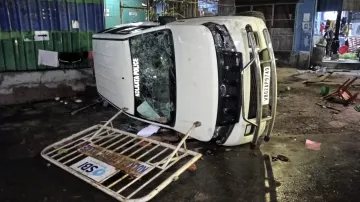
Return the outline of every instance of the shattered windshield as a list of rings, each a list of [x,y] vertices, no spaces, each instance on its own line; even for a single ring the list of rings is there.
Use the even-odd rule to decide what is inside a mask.
[[[147,33],[130,38],[130,47],[132,56],[132,60],[134,81],[134,85],[135,105],[136,115],[148,120],[171,125],[174,123],[175,115],[175,102],[176,90],[175,63],[172,34],[170,30],[162,30],[158,31]]]

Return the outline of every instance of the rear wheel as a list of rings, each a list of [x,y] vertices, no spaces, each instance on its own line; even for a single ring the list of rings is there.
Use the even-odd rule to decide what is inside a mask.
[[[249,16],[256,17],[262,19],[265,23],[265,17],[263,13],[258,11],[244,11],[246,12],[242,12],[236,15],[241,16]]]

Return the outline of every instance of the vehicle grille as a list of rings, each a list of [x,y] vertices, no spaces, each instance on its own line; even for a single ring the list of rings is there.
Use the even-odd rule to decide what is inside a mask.
[[[241,53],[224,51],[219,51],[217,52],[219,64],[218,68],[219,80],[219,100],[217,122],[217,126],[222,126],[236,123],[239,121],[241,102],[241,89],[240,80],[241,60],[242,58]]]
[[[250,81],[250,99],[249,104],[248,119],[256,118],[257,110],[257,88],[256,77],[256,73],[254,69],[255,67],[253,66],[257,64],[253,63],[251,66],[251,73]],[[251,59],[253,57],[251,53],[250,56]]]
[[[235,124],[239,122],[241,103],[242,100],[241,95],[241,79],[240,72],[243,67],[242,58],[242,52],[236,52],[236,48],[232,39],[225,25],[221,25],[211,22],[202,24],[210,30],[213,36],[216,52],[218,64],[218,77],[219,81],[218,86],[218,109],[216,127],[213,137],[216,141],[217,144],[224,144],[230,135],[233,129]]]

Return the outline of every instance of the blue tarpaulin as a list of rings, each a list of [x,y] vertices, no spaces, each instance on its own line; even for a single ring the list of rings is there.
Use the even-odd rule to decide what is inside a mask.
[[[19,0],[12,0],[10,1],[0,0],[0,31],[29,31],[40,30],[63,31],[69,31],[73,29],[72,22],[79,22],[79,31],[101,31],[104,27],[104,23],[103,4],[95,3],[81,3],[62,1],[56,1],[48,0],[44,1],[40,0],[29,1]]]

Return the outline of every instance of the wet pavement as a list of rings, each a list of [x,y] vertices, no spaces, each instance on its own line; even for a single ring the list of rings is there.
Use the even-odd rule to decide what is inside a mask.
[[[248,145],[227,148],[218,146],[211,143],[189,142],[190,147],[204,154],[203,158],[196,163],[197,171],[185,171],[177,181],[173,182],[155,197],[152,201],[254,201],[258,202],[269,201],[320,201],[359,201],[360,195],[360,128],[359,124],[360,114],[353,111],[353,107],[339,107],[342,112],[335,114],[314,104],[319,100],[318,89],[309,88],[298,85],[298,81],[288,79],[284,81],[280,81],[280,93],[278,120],[270,143],[264,143],[256,150],[251,150]],[[93,201],[112,202],[116,200],[94,188],[90,185],[47,162],[40,157],[41,150],[52,143],[109,118],[117,111],[111,107],[104,108],[100,105],[85,110],[74,116],[69,113],[82,105],[71,102],[67,105],[54,101],[38,103],[6,107],[0,107],[0,202],[89,202]],[[321,150],[317,151],[305,149],[305,139],[321,142]],[[288,162],[279,160],[274,161],[272,156],[283,155],[289,158]],[[288,86],[292,86],[290,91],[281,91]]]

